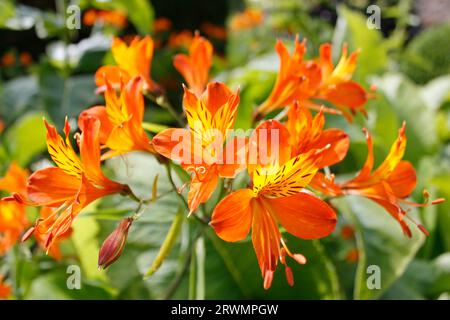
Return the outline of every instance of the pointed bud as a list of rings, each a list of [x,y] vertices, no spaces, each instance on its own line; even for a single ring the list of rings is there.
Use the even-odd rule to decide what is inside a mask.
[[[133,220],[132,218],[124,218],[117,227],[106,239],[103,243],[99,253],[99,257],[98,264],[99,269],[105,269],[117,260],[121,255],[124,249],[129,230]]]

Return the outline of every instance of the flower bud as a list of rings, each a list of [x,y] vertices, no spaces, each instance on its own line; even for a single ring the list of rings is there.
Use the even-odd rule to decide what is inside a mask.
[[[103,243],[99,253],[99,257],[98,264],[99,269],[105,269],[117,260],[121,255],[125,246],[126,241],[129,229],[133,221],[133,218],[124,218],[117,227],[106,239]]]

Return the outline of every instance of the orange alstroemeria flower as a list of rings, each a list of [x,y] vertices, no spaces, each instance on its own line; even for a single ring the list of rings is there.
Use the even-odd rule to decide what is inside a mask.
[[[24,231],[28,224],[28,221],[26,217],[26,207],[18,202],[3,200],[3,198],[0,202],[0,256],[4,255],[7,251],[17,243],[20,238],[21,233]]]
[[[168,42],[168,46],[172,48],[181,48],[179,47],[189,48],[191,44],[194,39],[194,36],[191,30],[183,30],[179,32],[172,32],[169,37]]]
[[[264,288],[268,289],[271,285],[278,261],[285,265],[287,281],[292,286],[294,281],[291,269],[287,266],[286,253],[299,263],[303,264],[307,261],[303,255],[291,253],[281,235],[278,224],[282,225],[290,234],[303,239],[315,239],[327,236],[334,230],[336,223],[336,214],[330,206],[304,189],[317,172],[322,157],[321,150],[313,149],[290,159],[290,149],[289,142],[284,138],[288,130],[280,123],[274,120],[270,120],[263,123],[256,129],[249,142],[250,148],[256,145],[258,164],[249,168],[249,173],[252,178],[253,184],[252,189],[242,189],[234,192],[224,198],[216,207],[212,215],[211,225],[215,230],[218,236],[224,240],[233,242],[243,240],[252,228],[252,241],[264,281]],[[274,134],[278,134],[278,148],[273,143],[272,138]],[[259,155],[269,156],[269,160],[264,165]],[[261,144],[261,136],[267,137],[266,144]],[[262,130],[268,130],[264,136]]]
[[[405,220],[406,217],[412,222],[417,225],[422,232],[428,235],[427,230],[407,216],[407,211],[402,208],[401,204],[405,204],[413,206],[423,206],[427,205],[429,195],[425,190],[424,193],[426,200],[425,204],[420,204],[405,200],[413,191],[417,182],[416,173],[414,168],[411,163],[402,159],[405,151],[407,139],[405,133],[406,126],[405,122],[399,132],[398,137],[392,146],[389,153],[385,159],[376,170],[372,171],[374,162],[373,148],[371,135],[365,130],[368,149],[368,155],[365,164],[357,176],[347,182],[339,183],[334,183],[334,175],[329,178],[322,173],[317,173],[312,182],[311,186],[325,194],[332,196],[355,195],[367,198],[377,203],[386,209],[391,216],[398,221],[403,231],[408,237],[412,236],[411,230]],[[436,199],[430,204],[436,204],[445,200],[443,199]]]
[[[174,57],[173,62],[174,66],[180,73],[186,81],[189,88],[198,95],[201,95],[205,89],[209,79],[209,71],[212,63],[213,47],[209,41],[197,33],[189,48],[189,54],[178,54]]]
[[[98,69],[95,75],[95,80],[100,92],[106,90],[106,80],[115,88],[120,88],[122,83],[126,83],[132,78],[136,76],[141,76],[144,80],[143,90],[156,93],[160,93],[161,89],[151,78],[150,73],[154,47],[153,40],[149,35],[143,38],[135,37],[129,46],[124,41],[119,38],[113,38],[112,45],[112,53],[117,66],[103,66]]]
[[[78,124],[80,130],[84,131],[85,118],[93,117],[97,119],[101,122],[99,137],[102,146],[111,149],[102,155],[102,160],[131,151],[141,151],[153,153],[155,152],[150,140],[142,126],[145,106],[141,88],[144,80],[140,77],[135,77],[128,82],[121,90],[120,96],[117,95],[116,91],[107,80],[105,95],[106,106],[95,106],[84,111],[79,115]]]
[[[20,238],[20,236],[29,223],[26,216],[26,207],[23,205],[13,201],[9,201],[2,199],[0,201],[0,256],[4,255]],[[15,193],[26,194],[26,185],[28,174],[28,172],[13,162],[9,168],[6,174],[3,178],[0,178],[0,191],[5,191],[9,193]]]
[[[3,282],[3,277],[4,276],[0,275],[0,299],[6,299],[11,295],[12,291],[12,290],[11,286],[8,285]]]
[[[294,52],[291,56],[288,50],[281,40],[278,40],[275,47],[280,60],[280,66],[278,75],[274,86],[268,98],[258,107],[257,112],[259,114],[266,114],[274,110],[285,107],[294,101],[304,99],[308,97],[305,91],[309,85],[308,83],[310,80],[306,77],[314,70],[309,70],[311,67],[303,62],[303,58],[306,51],[306,41],[300,42],[296,36]]]
[[[288,119],[286,123],[286,127],[289,132],[289,140],[292,150],[291,156],[293,157],[306,152],[312,149],[324,149],[322,159],[318,167],[321,168],[332,165],[339,162],[344,159],[349,148],[349,136],[342,130],[333,128],[324,130],[325,118],[322,110],[313,118],[309,110],[295,101],[290,107],[288,111]]]
[[[332,58],[332,46],[329,44],[323,44],[320,48],[320,58],[315,62],[319,65],[321,72],[321,82],[319,87],[313,98],[322,99],[330,102],[340,110],[347,120],[351,121],[356,112],[360,112],[366,115],[364,106],[370,96],[361,85],[356,82],[351,80],[353,74],[356,66],[358,51],[352,53],[348,56],[348,49],[346,44],[343,46],[341,58],[336,66],[333,65]],[[314,105],[311,101],[310,103]]]
[[[226,141],[228,130],[232,128],[235,122],[237,107],[239,103],[239,92],[233,93],[225,84],[216,82],[208,84],[207,88],[200,98],[193,92],[185,88],[183,103],[190,129],[167,129],[155,136],[152,141],[156,151],[168,158],[180,162],[184,169],[193,174],[191,180],[188,198],[190,213],[194,212],[200,204],[206,202],[216,188],[219,177],[233,178],[245,166],[245,138],[236,138]]]
[[[56,128],[44,121],[47,128],[47,143],[49,154],[58,167],[51,167],[36,171],[28,178],[27,193],[27,199],[15,193],[15,200],[28,205],[56,208],[52,213],[41,219],[37,220],[35,226],[24,235],[23,240],[27,239],[32,233],[39,234],[36,238],[45,237],[45,247],[48,251],[58,239],[66,237],[70,229],[73,220],[83,208],[93,201],[104,196],[117,193],[125,194],[131,191],[128,186],[112,181],[103,175],[100,165],[100,145],[99,140],[100,122],[92,117],[85,117],[83,126],[83,130],[79,138],[79,145],[81,158],[76,155],[69,138],[70,129],[67,119],[64,130],[66,138],[64,139],[58,134]]]
[[[290,104],[295,100],[300,100],[308,108],[318,110],[322,108],[329,113],[343,114],[347,120],[352,121],[353,115],[359,112],[366,114],[364,106],[370,96],[359,84],[351,80],[355,67],[356,69],[357,51],[348,56],[346,44],[343,49],[342,56],[335,68],[331,59],[331,44],[323,44],[320,49],[320,56],[317,60],[302,61],[306,50],[306,41],[301,42],[296,37],[294,53],[291,57],[281,40],[277,42],[276,49],[280,58],[280,70],[274,87],[269,97],[256,109],[256,114],[267,114],[274,110],[282,108]],[[316,99],[330,101],[337,109],[331,108],[324,108],[315,102]]]
[[[0,256],[10,249],[20,238],[22,233],[30,224],[26,216],[26,206],[16,201],[10,201],[15,199],[7,196],[7,198],[0,200]],[[13,162],[4,178],[0,179],[0,190],[4,190],[13,194],[15,193],[20,195],[20,197],[27,198],[27,189],[28,171],[23,169]],[[61,259],[61,253],[58,245],[54,245],[51,249],[48,254],[52,257],[57,260]],[[43,207],[40,211],[40,215],[41,219],[45,219],[51,212],[51,208]],[[45,246],[45,240],[42,236],[37,238],[38,243],[43,247]]]
[[[91,9],[86,11],[83,17],[83,23],[88,26],[92,26],[96,23],[100,23],[117,27],[118,28],[123,28],[127,26],[127,16],[123,12],[116,10],[99,10]]]
[[[156,18],[153,23],[153,30],[157,33],[158,33],[170,30],[171,29],[173,24],[172,23],[168,18],[164,17],[158,17],[160,18]]]

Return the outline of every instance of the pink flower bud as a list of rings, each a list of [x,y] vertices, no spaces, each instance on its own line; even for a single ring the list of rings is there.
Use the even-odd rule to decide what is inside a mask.
[[[105,269],[117,260],[121,255],[124,249],[129,229],[133,221],[133,218],[124,218],[120,223],[116,229],[109,235],[103,243],[99,253],[99,257],[98,264],[99,269]]]

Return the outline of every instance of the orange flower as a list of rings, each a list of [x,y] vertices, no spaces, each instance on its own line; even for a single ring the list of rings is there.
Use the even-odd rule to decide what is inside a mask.
[[[357,83],[351,80],[354,71],[356,67],[358,52],[352,52],[349,57],[346,43],[342,50],[342,55],[337,65],[334,68],[332,61],[332,46],[329,44],[323,44],[320,48],[320,56],[317,62],[321,70],[321,83],[314,98],[322,99],[330,102],[338,108],[350,122],[357,111],[362,112],[365,116],[366,112],[364,106],[369,96],[364,89]]]
[[[11,52],[8,52],[4,54],[1,59],[1,64],[6,67],[14,65],[16,61],[16,59],[15,55]]]
[[[276,83],[269,97],[256,109],[256,114],[266,114],[274,110],[285,107],[290,104],[295,100],[300,100],[308,108],[318,110],[322,108],[326,112],[344,115],[348,121],[352,121],[353,115],[359,112],[366,114],[364,106],[370,96],[359,84],[351,80],[352,75],[356,66],[357,52],[347,55],[347,45],[343,47],[342,56],[338,64],[334,68],[331,58],[331,44],[323,44],[320,49],[320,57],[315,61],[303,61],[303,57],[306,50],[305,41],[300,44],[297,37],[295,41],[295,48],[294,53],[291,57],[286,48],[281,41],[277,42],[276,49],[280,57],[280,68]],[[325,100],[332,103],[337,109],[329,108],[323,108],[314,101],[317,99]]]
[[[156,19],[155,19],[153,24],[153,28],[155,32],[162,32],[170,30],[172,26],[172,23],[168,18],[164,17],[160,17]]]
[[[114,10],[100,10],[90,9],[84,14],[83,19],[83,23],[88,26],[92,26],[96,23],[100,23],[113,26],[121,29],[127,26],[127,16],[120,11]]]
[[[336,215],[332,208],[319,198],[304,190],[316,173],[322,156],[321,150],[313,149],[292,158],[284,150],[290,150],[288,141],[283,138],[287,132],[285,127],[274,119],[263,123],[256,129],[249,142],[251,146],[256,145],[258,155],[265,154],[272,158],[264,165],[260,160],[256,166],[249,167],[249,173],[252,178],[253,184],[252,189],[242,189],[232,193],[224,198],[216,207],[212,215],[211,225],[215,230],[218,236],[224,240],[234,242],[244,239],[252,227],[252,241],[264,281],[264,288],[268,289],[271,285],[278,261],[285,265],[287,281],[291,286],[294,282],[292,272],[288,266],[285,258],[287,254],[302,265],[307,261],[303,255],[291,253],[282,237],[278,227],[279,222],[287,231],[297,237],[305,239],[315,239],[327,236],[332,232],[336,224]],[[266,135],[278,134],[279,138],[276,142],[268,138],[265,143],[261,144],[261,137],[263,129],[269,131]],[[276,157],[271,157],[276,154],[275,149],[280,151]],[[273,143],[278,143],[278,149]]]
[[[189,88],[198,95],[201,95],[204,91],[208,82],[209,76],[209,72],[212,62],[213,47],[209,41],[196,33],[196,34],[189,48],[189,55],[183,54],[178,54],[174,57],[173,62],[174,66],[187,82]]]
[[[117,155],[132,151],[142,151],[154,153],[154,149],[149,138],[143,128],[142,123],[144,115],[144,100],[141,91],[143,80],[141,77],[133,77],[122,89],[119,97],[117,96],[116,91],[107,80],[105,95],[106,106],[95,106],[82,112],[79,117],[78,122],[79,128],[83,131],[86,118],[93,117],[99,120],[101,124],[100,128],[99,137],[100,143],[111,150],[102,155],[102,160]]]
[[[177,48],[182,47],[189,48],[194,38],[193,33],[189,30],[184,30],[180,32],[172,32],[169,38],[168,42],[168,46],[172,48]]]
[[[100,166],[100,147],[99,140],[100,122],[92,117],[85,117],[83,125],[83,130],[79,138],[80,158],[76,155],[69,138],[70,128],[66,118],[64,131],[66,138],[64,139],[58,134],[55,127],[44,121],[47,128],[47,144],[50,155],[58,167],[51,167],[36,171],[28,178],[27,192],[28,200],[18,194],[14,195],[16,200],[27,205],[40,206],[45,206],[57,209],[44,218],[37,220],[35,225],[23,236],[24,241],[34,233],[45,238],[45,247],[48,251],[57,240],[66,237],[73,220],[83,208],[93,201],[104,196],[117,193],[126,194],[130,192],[129,187],[112,181],[103,175]]]
[[[345,260],[349,263],[357,263],[359,259],[359,253],[357,248],[351,248],[347,253],[345,257]]]
[[[150,73],[153,54],[153,40],[149,35],[143,38],[135,37],[129,46],[119,38],[113,38],[112,47],[112,53],[117,66],[103,66],[98,69],[95,76],[97,86],[99,87],[99,91],[104,91],[106,88],[106,81],[108,81],[116,88],[120,88],[122,83],[126,83],[132,78],[136,76],[141,76],[144,80],[143,90],[158,93],[160,93],[161,89],[151,78]]]
[[[23,66],[27,66],[31,64],[33,60],[33,59],[30,53],[28,52],[22,52],[19,57],[19,59],[21,63]]]
[[[215,82],[209,84],[200,98],[186,87],[183,102],[189,125],[189,129],[167,129],[155,136],[152,141],[156,151],[162,155],[175,161],[179,161],[186,171],[193,173],[191,180],[188,198],[190,213],[194,212],[199,204],[207,201],[215,189],[219,177],[233,177],[244,168],[245,160],[245,139],[235,138],[226,142],[227,131],[233,127],[239,102],[239,92],[233,93],[222,83]]]
[[[3,276],[0,275],[0,299],[6,299],[10,296],[12,291],[11,286],[8,285],[3,282]]]
[[[365,164],[357,176],[349,181],[338,184],[334,182],[334,177],[328,178],[321,173],[317,173],[312,183],[313,188],[321,191],[325,194],[332,196],[355,195],[365,197],[377,203],[385,208],[392,217],[398,221],[403,231],[408,237],[412,236],[411,230],[405,220],[406,217],[412,222],[417,225],[422,232],[428,235],[427,230],[407,216],[407,211],[402,208],[401,203],[414,206],[422,206],[427,205],[429,194],[424,190],[426,202],[422,204],[411,202],[404,199],[410,195],[414,189],[417,181],[415,169],[410,162],[402,160],[405,150],[407,140],[405,134],[406,125],[405,122],[399,132],[398,138],[392,146],[389,153],[386,158],[375,171],[372,172],[374,161],[372,139],[368,131],[364,129],[368,146],[368,155]],[[435,204],[445,201],[444,199],[436,199],[430,203]]]
[[[13,201],[7,201],[2,199],[0,202],[0,256],[4,255],[11,247],[15,245],[20,238],[21,234],[28,225],[28,221],[26,218],[26,207],[23,205]]]
[[[256,9],[252,9],[248,8],[242,12],[236,14],[231,18],[230,26],[233,31],[239,31],[244,30],[251,29],[262,24],[264,19],[262,10]]]
[[[329,166],[341,161],[346,156],[349,146],[349,140],[348,136],[344,131],[334,128],[324,130],[325,120],[322,109],[313,119],[310,111],[306,108],[302,106],[297,102],[294,102],[288,110],[288,118],[286,126],[289,132],[289,140],[292,150],[292,158],[311,149],[323,149],[323,156],[318,168]]]
[[[3,132],[5,128],[5,124],[3,120],[0,118],[0,133],[2,133]]]
[[[18,240],[21,234],[28,225],[28,221],[26,217],[26,207],[23,205],[16,202],[8,201],[2,199],[0,202],[0,256],[4,255]],[[16,164],[12,162],[4,178],[0,178],[0,190],[6,191],[10,193],[16,193],[25,194],[26,190],[26,183],[28,175],[28,172],[20,167]]]
[[[292,57],[283,43],[279,39],[276,44],[276,50],[280,59],[280,66],[278,75],[274,86],[270,95],[257,109],[257,113],[266,114],[272,111],[286,106],[290,104],[295,100],[299,100],[304,99],[309,96],[305,92],[309,81],[312,81],[305,76],[311,73],[310,66],[303,63],[303,57],[306,51],[306,41],[300,42],[296,36],[294,52],[293,51]]]
[[[210,22],[203,22],[200,28],[200,30],[211,38],[215,38],[215,39],[224,41],[227,37],[227,33],[226,29],[222,26],[214,24]]]

